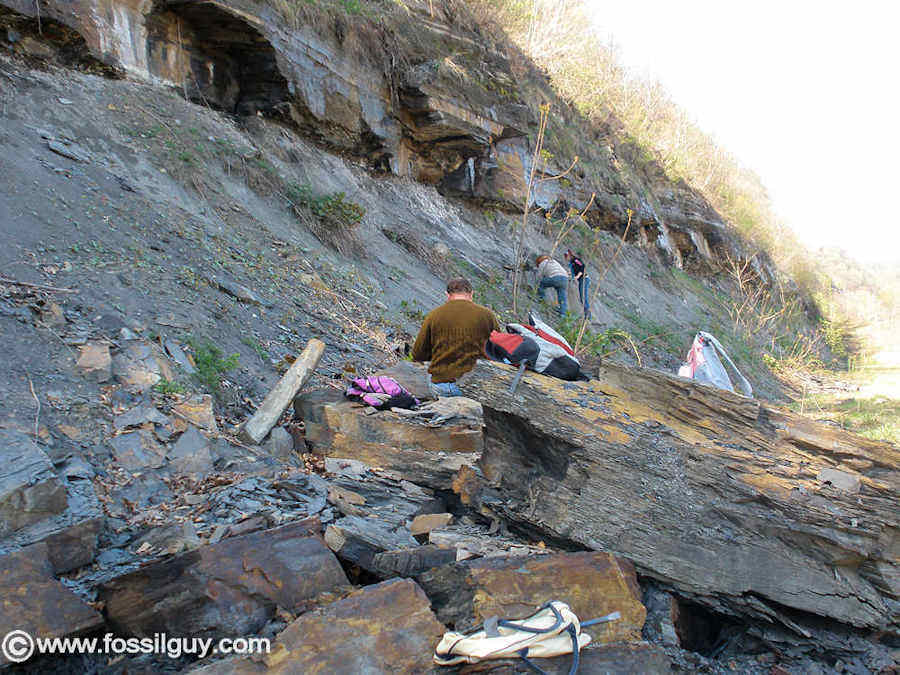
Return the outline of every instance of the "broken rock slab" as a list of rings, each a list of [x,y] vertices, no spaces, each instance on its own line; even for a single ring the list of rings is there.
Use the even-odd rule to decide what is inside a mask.
[[[557,552],[547,547],[527,543],[508,534],[493,532],[486,526],[458,523],[429,531],[428,543],[442,547],[457,550],[457,561],[475,557],[484,557],[537,556]]]
[[[480,457],[483,447],[481,420],[455,419],[431,426],[432,420],[388,411],[366,414],[366,408],[344,398],[342,394],[332,389],[313,392],[299,396],[295,401],[295,413],[305,421],[306,439],[314,451],[329,457],[356,460],[391,471],[411,481],[437,489],[450,489],[455,475],[462,466],[475,464]]]
[[[784,626],[802,635],[823,616],[860,628],[900,634],[896,608],[898,569],[897,504],[900,499],[900,453],[897,448],[819,424],[767,404],[647,369],[633,369],[604,363],[598,380],[571,383],[527,372],[513,397],[507,392],[515,370],[501,364],[480,361],[462,390],[483,403],[489,441],[480,466],[487,481],[480,498],[467,488],[465,499],[499,518],[595,549],[616,551],[632,560],[642,574],[661,580],[679,594],[717,612]],[[823,468],[861,476],[857,494],[818,482]]]
[[[88,379],[100,383],[108,381],[110,379],[112,371],[112,361],[108,344],[101,342],[92,342],[81,346],[76,366],[81,374]]]
[[[646,616],[634,568],[629,562],[607,553],[591,552],[554,554],[532,558],[502,557],[465,561],[435,568],[420,575],[417,580],[430,598],[439,620],[462,632],[474,629],[492,616],[510,619],[527,617],[538,607],[552,600],[559,600],[567,603],[581,620],[587,620],[618,611],[622,616],[617,620],[591,626],[589,632],[596,644],[639,641]]]
[[[176,416],[207,431],[214,432],[218,432],[218,426],[215,417],[213,405],[213,400],[211,395],[195,395],[173,406],[172,411]]]
[[[187,430],[181,435],[168,454],[172,471],[177,474],[204,476],[213,470],[213,461],[210,441],[195,426],[189,426]]]
[[[410,531],[413,536],[429,534],[432,531],[439,528],[445,527],[451,523],[453,519],[452,515],[448,513],[437,513],[433,514],[423,514],[416,516],[410,524]]]
[[[24,631],[34,638],[53,638],[79,635],[99,628],[104,624],[101,615],[53,577],[52,567],[47,558],[47,547],[43,544],[37,544],[15,553],[0,557],[0,635],[5,635],[14,630]],[[5,652],[0,657],[0,666],[8,662]]]
[[[406,579],[397,579],[365,587],[340,600],[301,615],[277,636],[268,655],[264,655],[259,663],[246,658],[209,664],[191,672],[196,674],[291,673],[359,673],[392,675],[399,674],[414,675],[433,672],[432,656],[434,647],[446,629],[434,616],[427,597],[414,581]]]
[[[170,423],[169,418],[161,413],[151,402],[145,400],[129,410],[115,417],[113,422],[114,426],[117,430],[121,430],[131,427],[139,427],[149,422],[155,424],[162,425],[166,425]]]
[[[42,542],[46,545],[47,554],[53,573],[57,575],[77,569],[93,561],[98,551],[98,539],[104,520],[102,510],[91,480],[71,478],[63,483],[67,493],[67,508],[63,511],[25,527],[0,540],[0,556]]]
[[[312,519],[231,538],[158,562],[117,578],[101,586],[99,596],[105,602],[108,621],[118,631],[126,635],[144,637],[164,631],[172,635],[210,636],[230,636],[247,635],[257,632],[273,614],[276,606],[295,612],[301,611],[324,594],[344,592],[348,586],[348,580],[337,560],[316,535],[320,521]]]
[[[143,341],[129,341],[118,355],[113,358],[113,373],[119,381],[128,386],[139,391],[146,391],[163,379],[171,381],[175,378],[166,358],[158,347]]]
[[[162,467],[165,463],[165,449],[156,440],[152,432],[143,429],[133,432],[120,434],[110,441],[116,461],[125,470],[133,472],[151,468],[155,469]]]
[[[234,298],[238,301],[263,307],[273,307],[272,303],[265,300],[259,296],[249,288],[241,284],[226,278],[210,274],[207,278],[208,283],[213,287]]]
[[[372,560],[372,567],[375,574],[384,579],[396,577],[414,577],[432,568],[457,561],[457,550],[453,548],[442,548],[431,544],[409,549],[403,549],[376,553]]]
[[[326,528],[324,538],[329,548],[342,559],[353,563],[370,572],[378,572],[373,560],[377,553],[401,549],[414,549],[420,545],[405,527],[396,527],[376,519],[350,515],[340,519]]]
[[[276,458],[283,459],[290,457],[294,449],[294,440],[290,433],[283,427],[274,427],[271,431],[264,447],[268,455]]]
[[[10,429],[0,429],[0,538],[29,525],[61,513],[68,507],[67,494],[64,486],[55,473],[50,459],[26,434]]]

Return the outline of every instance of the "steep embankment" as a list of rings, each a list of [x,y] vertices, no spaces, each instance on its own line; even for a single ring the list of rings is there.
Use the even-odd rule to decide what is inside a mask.
[[[513,255],[541,101],[552,103],[546,174],[564,171],[575,152],[583,158],[565,179],[540,182],[524,241],[528,251],[548,251],[555,245],[587,248],[600,292],[594,305],[594,352],[673,370],[698,327],[716,332],[763,394],[776,395],[755,348],[773,338],[765,317],[771,272],[757,258],[742,261],[741,244],[688,186],[672,184],[609,133],[588,128],[514,49],[469,21],[461,2],[366,4],[376,15],[304,2],[0,2],[0,270],[0,323],[7,355],[0,375],[5,495],[32,500],[25,510],[0,504],[0,551],[5,554],[38,540],[49,547],[47,568],[24,570],[64,593],[57,576],[97,606],[75,610],[59,634],[106,627],[128,635],[151,631],[163,620],[203,618],[202,630],[279,634],[289,642],[302,633],[310,595],[346,591],[335,561],[317,538],[327,524],[341,517],[329,540],[358,584],[390,576],[389,564],[444,564],[460,551],[545,553],[555,542],[504,537],[449,496],[446,480],[431,492],[338,462],[322,478],[311,473],[300,422],[285,419],[262,447],[239,444],[233,434],[308,338],[319,337],[328,345],[312,384],[339,389],[343,376],[397,360],[428,309],[441,301],[446,277],[463,273],[474,280],[478,298],[509,319]],[[389,544],[413,545],[408,520],[454,508],[462,521],[451,547],[375,561]],[[411,625],[423,625],[429,602],[406,581],[334,602],[330,611],[347,615],[407,602]],[[568,559],[590,567],[588,579],[611,569],[638,619],[644,614],[630,564],[596,553]],[[245,585],[244,570],[277,575],[308,554],[330,562],[330,579],[287,573],[287,586]],[[390,414],[367,421],[373,446],[411,426]],[[458,453],[458,434],[483,444],[480,419],[462,424],[453,412],[446,449]],[[672,602],[656,622],[672,635],[695,619],[687,608],[676,622]],[[561,213],[590,204],[583,222],[559,239]],[[741,651],[741,663],[763,671],[782,657]],[[359,523],[385,537],[381,550],[362,547]],[[422,421],[413,438],[432,440],[445,432]],[[239,602],[248,610],[240,616],[206,609]],[[427,662],[434,635],[409,650]],[[43,620],[48,604],[23,602]],[[282,547],[280,556],[258,557],[272,543]],[[362,435],[358,409],[345,420]],[[187,392],[215,394],[215,399],[184,399]],[[190,567],[196,583],[184,583],[182,564]],[[686,663],[718,667],[694,654]],[[299,614],[299,628],[281,632]],[[630,217],[627,243],[618,246]]]
[[[457,272],[474,277],[481,300],[508,316],[514,236],[526,194],[540,101],[552,102],[547,147],[538,177],[564,172],[576,152],[581,158],[565,179],[538,182],[531,201],[535,211],[524,240],[530,252],[572,245],[589,253],[600,288],[594,307],[597,353],[634,360],[634,346],[643,364],[674,368],[697,327],[717,332],[764,393],[775,394],[754,351],[770,332],[762,306],[777,294],[763,283],[764,302],[748,293],[745,280],[772,282],[773,272],[760,258],[742,259],[743,246],[702,198],[683,184],[675,184],[607,131],[592,129],[555,95],[544,77],[511,45],[472,22],[463,3],[410,3],[356,12],[290,3],[208,2],[145,6],[116,1],[103,11],[91,3],[44,6],[38,23],[32,4],[10,0],[3,14],[8,49],[18,55],[130,78],[124,81],[49,75],[27,76],[60,83],[56,101],[46,84],[7,75],[8,146],[46,148],[44,135],[71,139],[91,151],[91,162],[49,168],[11,166],[7,181],[38,181],[37,208],[14,210],[23,248],[32,251],[52,233],[70,241],[50,257],[84,252],[78,241],[96,241],[114,251],[117,264],[134,259],[136,247],[155,270],[149,277],[161,296],[172,280],[180,283],[173,295],[194,296],[192,330],[252,357],[210,314],[206,288],[212,271],[236,274],[257,290],[269,289],[277,305],[293,290],[305,255],[288,249],[299,245],[329,289],[342,295],[346,314],[371,311],[388,333],[414,332],[421,315],[440,300],[443,278]],[[117,217],[147,225],[149,207],[155,227],[185,229],[188,246],[153,241],[157,232],[112,230],[90,221],[73,228],[43,197],[53,196],[60,174],[54,168],[84,176],[115,176],[116,185],[94,209],[118,228]],[[560,238],[564,212],[588,206],[584,221]],[[282,335],[267,318],[254,327],[263,345]],[[66,180],[67,200],[84,201],[72,180]],[[628,243],[618,255],[618,240],[629,222]],[[714,276],[724,264],[737,274]],[[282,325],[296,331],[288,312]],[[679,268],[702,274],[702,282]],[[151,238],[139,246],[133,236]]]

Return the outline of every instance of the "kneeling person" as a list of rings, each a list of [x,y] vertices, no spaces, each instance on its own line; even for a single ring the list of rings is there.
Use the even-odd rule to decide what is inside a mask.
[[[476,360],[483,357],[485,344],[493,330],[499,330],[499,325],[492,311],[473,302],[473,291],[470,282],[462,277],[450,281],[447,286],[447,302],[430,312],[425,318],[412,350],[412,360],[417,361],[431,361],[429,371],[434,392],[440,396],[462,396],[456,381],[475,367]]]

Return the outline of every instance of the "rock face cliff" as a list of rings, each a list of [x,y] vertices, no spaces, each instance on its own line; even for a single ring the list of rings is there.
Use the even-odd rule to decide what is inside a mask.
[[[209,673],[325,668],[361,658],[353,640],[361,612],[387,637],[365,643],[385,672],[427,672],[431,648],[444,629],[471,627],[497,613],[520,614],[552,597],[564,597],[585,616],[619,610],[622,622],[595,628],[583,665],[604,672],[669,672],[671,658],[683,668],[768,673],[774,665],[807,670],[808,655],[872,670],[891,667],[896,635],[896,450],[814,427],[763,403],[710,393],[673,378],[603,365],[592,385],[549,384],[528,375],[517,398],[504,397],[506,372],[486,365],[494,380],[469,392],[483,401],[404,414],[366,410],[340,398],[343,379],[395,363],[451,275],[471,277],[481,301],[507,313],[513,235],[520,220],[540,101],[549,100],[556,115],[545,172],[565,170],[570,147],[583,157],[565,181],[541,182],[525,236],[528,249],[551,250],[556,238],[542,217],[592,202],[587,217],[613,265],[596,275],[595,327],[641,326],[643,360],[673,370],[699,325],[728,340],[727,289],[719,277],[684,274],[741,248],[706,202],[607,135],[585,126],[513,48],[469,19],[461,2],[385,2],[374,15],[346,10],[355,3],[0,0],[0,321],[6,367],[0,370],[0,590],[13,599],[0,613],[0,626],[63,636],[110,630],[120,637],[145,636],[169,624],[215,638],[246,631],[276,639],[271,659],[209,662]],[[286,367],[313,336],[327,344],[309,391],[260,445],[235,436]],[[32,669],[104,670],[106,662],[49,659]],[[750,370],[759,360],[747,347],[733,355],[764,395],[778,392]],[[118,669],[174,667],[171,661],[128,658]],[[629,207],[638,212],[626,243],[619,247]],[[351,645],[323,655],[321,644]]]
[[[4,0],[2,19],[15,50],[50,57],[55,49],[45,43],[37,47],[36,32],[56,44],[56,56],[66,62],[97,63],[106,72],[175,88],[191,100],[241,116],[262,115],[279,119],[332,150],[358,158],[371,168],[436,186],[446,194],[507,210],[523,209],[540,104],[548,100],[576,140],[568,139],[565,148],[575,145],[581,160],[565,181],[539,182],[532,195],[532,206],[550,212],[587,208],[586,219],[594,225],[621,233],[629,208],[636,212],[632,238],[676,265],[714,266],[727,254],[740,260],[743,246],[701,196],[682,183],[673,183],[651,162],[628,161],[617,157],[615,136],[593,130],[553,92],[546,80],[503,37],[476,24],[461,0],[373,4],[360,14],[324,9],[313,3],[255,0],[179,0],[153,3],[148,0],[56,1]],[[570,162],[561,139],[549,138],[550,160],[539,167],[538,178],[562,172]],[[773,271],[764,263],[762,270],[769,281]]]

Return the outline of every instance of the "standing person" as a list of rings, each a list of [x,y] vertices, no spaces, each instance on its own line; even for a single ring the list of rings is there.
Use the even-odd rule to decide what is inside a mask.
[[[412,349],[411,356],[414,361],[430,361],[429,371],[433,393],[439,396],[462,396],[456,381],[473,369],[478,358],[483,357],[485,344],[493,330],[499,330],[499,325],[492,311],[473,302],[473,290],[469,281],[463,278],[455,278],[448,283],[446,289],[447,301],[426,316]]]
[[[535,261],[537,268],[539,282],[537,292],[539,299],[544,301],[546,289],[552,287],[556,289],[558,304],[558,310],[561,317],[567,313],[567,292],[569,276],[566,271],[560,263],[546,255],[538,255]]]
[[[580,255],[574,253],[568,248],[564,257],[568,261],[572,276],[578,283],[579,300],[583,308],[584,318],[591,319],[589,301],[589,296],[591,279],[586,272],[586,267],[583,260]]]

